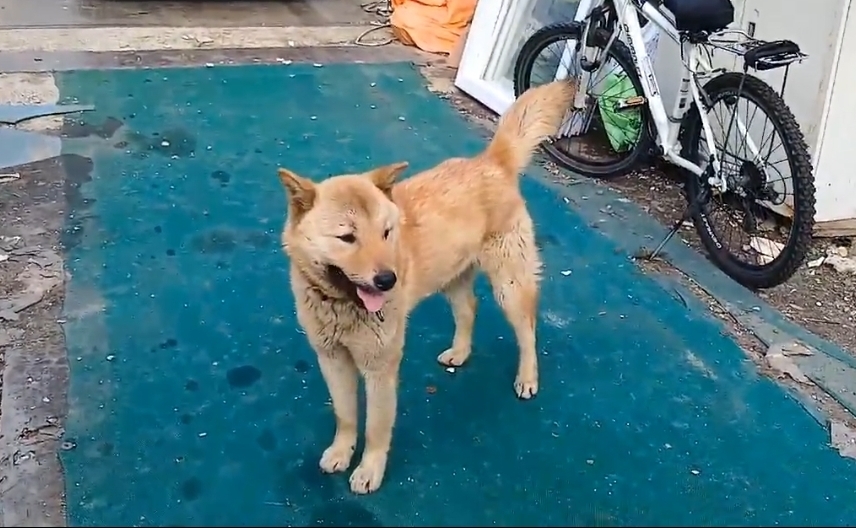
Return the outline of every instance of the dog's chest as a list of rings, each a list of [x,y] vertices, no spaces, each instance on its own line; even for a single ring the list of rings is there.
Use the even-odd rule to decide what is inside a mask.
[[[389,309],[378,313],[371,313],[353,303],[323,299],[312,292],[306,291],[302,297],[297,299],[297,314],[299,322],[306,332],[310,340],[325,348],[343,346],[351,350],[384,348],[394,335],[395,330]],[[390,307],[394,313],[395,307]]]

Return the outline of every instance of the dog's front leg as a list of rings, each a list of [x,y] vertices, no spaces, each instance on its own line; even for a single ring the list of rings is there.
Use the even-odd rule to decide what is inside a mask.
[[[349,353],[345,350],[340,349],[333,351],[319,351],[318,358],[321,371],[328,387],[332,402],[336,420],[336,430],[332,444],[323,452],[319,465],[323,472],[330,473],[345,471],[349,466],[355,449],[357,438],[357,422],[358,416],[357,405],[358,371]]]
[[[399,368],[402,355],[402,344],[379,357],[377,363],[369,365],[362,372],[365,381],[367,414],[365,436],[366,442],[361,461],[350,477],[351,490],[355,493],[362,494],[374,492],[380,487],[384,476],[396,414]]]

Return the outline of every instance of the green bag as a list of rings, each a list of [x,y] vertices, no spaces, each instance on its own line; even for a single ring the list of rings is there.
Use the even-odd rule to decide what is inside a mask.
[[[632,108],[622,111],[616,110],[615,106],[618,101],[637,95],[633,84],[626,74],[609,73],[603,81],[608,86],[598,98],[598,106],[603,126],[612,147],[616,152],[624,152],[634,147],[640,136],[642,122],[641,117],[641,107]]]

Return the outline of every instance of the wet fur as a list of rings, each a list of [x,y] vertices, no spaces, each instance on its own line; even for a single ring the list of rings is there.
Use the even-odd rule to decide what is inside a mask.
[[[367,406],[365,447],[360,463],[349,478],[352,491],[366,494],[379,488],[384,475],[396,412],[398,377],[408,313],[421,301],[436,292],[444,293],[452,308],[456,328],[451,346],[437,357],[441,365],[463,365],[470,355],[476,302],[472,284],[479,269],[489,277],[495,298],[515,331],[519,349],[519,364],[513,387],[518,397],[528,400],[538,392],[538,373],[535,332],[539,276],[542,264],[536,246],[532,220],[519,189],[519,175],[541,141],[555,134],[575,92],[572,85],[558,81],[525,92],[501,119],[494,138],[484,152],[474,158],[453,158],[397,184],[395,179],[408,165],[401,163],[382,167],[363,174],[335,176],[316,184],[283,168],[279,174],[289,198],[288,215],[282,237],[284,251],[290,256],[291,285],[294,293],[298,320],[317,354],[320,368],[329,390],[336,419],[336,430],[332,443],[323,453],[319,466],[325,472],[345,471],[350,465],[357,439],[357,376],[364,377]],[[368,313],[356,294],[356,285],[369,284],[379,269],[391,269],[398,275],[397,285],[387,293],[382,313]],[[353,244],[336,238],[351,233],[357,238]]]

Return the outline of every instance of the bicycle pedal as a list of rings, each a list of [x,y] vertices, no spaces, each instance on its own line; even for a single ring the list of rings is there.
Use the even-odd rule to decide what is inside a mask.
[[[634,107],[643,106],[647,103],[647,99],[643,96],[633,96],[616,102],[614,108],[615,111],[624,111]]]

